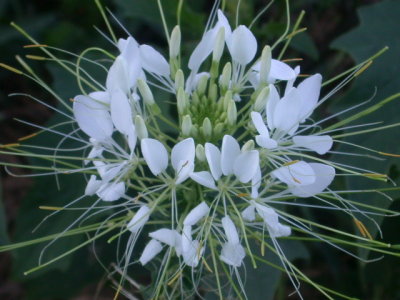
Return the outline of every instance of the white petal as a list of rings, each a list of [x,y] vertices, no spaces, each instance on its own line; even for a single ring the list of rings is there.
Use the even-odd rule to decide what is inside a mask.
[[[139,262],[143,265],[147,264],[150,260],[151,260],[158,254],[162,251],[162,245],[157,241],[153,239],[146,245],[146,246],[143,251],[141,257],[139,258]]]
[[[73,108],[74,116],[80,128],[89,136],[99,141],[103,141],[108,139],[111,137],[113,130],[113,126],[110,115],[105,105],[100,104],[89,97],[81,95],[74,98]]]
[[[219,9],[217,14],[218,16],[218,22],[216,27],[218,27],[218,31],[220,27],[223,27],[225,31],[225,40],[229,39],[230,35],[231,37],[232,31],[230,25],[226,17],[220,9]]]
[[[275,110],[276,105],[280,99],[280,96],[275,86],[271,84],[269,86],[270,92],[267,100],[266,109],[267,121],[268,127],[272,130],[275,128],[273,120],[274,120],[274,116]]]
[[[260,113],[258,112],[253,112],[255,111],[251,112],[251,118],[254,125],[259,134],[261,135],[269,138],[269,132]]]
[[[248,151],[240,154],[236,159],[234,163],[234,173],[237,177],[242,183],[246,183],[250,181],[252,179],[256,172],[259,167],[259,155],[258,151],[254,150],[250,151]]]
[[[185,225],[182,231],[182,252],[188,252],[190,249],[191,244],[192,240],[192,227],[188,225]]]
[[[241,214],[244,220],[251,222],[255,220],[255,207],[254,205],[250,205],[245,209],[243,210]]]
[[[201,171],[199,172],[194,172],[190,174],[190,178],[200,184],[211,189],[217,190],[214,179],[209,171]]]
[[[268,149],[273,149],[277,147],[278,145],[278,143],[274,140],[266,136],[262,135],[257,135],[256,138],[256,143],[261,147]]]
[[[88,94],[89,97],[97,101],[102,103],[103,104],[109,104],[111,100],[109,92],[100,91],[96,91]]]
[[[204,251],[204,247],[200,248],[200,243],[196,240],[192,241],[191,240],[189,247],[186,251],[182,251],[182,255],[184,259],[185,264],[191,267],[195,267],[197,266],[202,255]]]
[[[317,104],[319,98],[321,86],[322,78],[321,74],[316,74],[310,77],[309,77],[301,82],[297,87],[302,105],[301,107],[300,116],[301,121],[303,121],[310,116]]]
[[[271,172],[271,175],[277,178],[281,181],[285,183],[290,187],[295,186],[302,186],[311,184],[315,182],[316,178],[315,172],[309,164],[305,162],[301,161],[285,166],[283,166]]]
[[[97,195],[104,201],[110,202],[115,201],[121,198],[125,193],[125,183],[123,182],[120,182],[116,183],[108,183],[104,185],[97,191]]]
[[[324,154],[331,149],[332,145],[333,145],[333,141],[331,137],[327,135],[318,136],[312,135],[308,135],[310,136],[297,136],[293,137],[293,143],[297,146],[303,147],[314,151],[319,154]]]
[[[252,179],[252,189],[251,196],[253,199],[258,197],[259,195],[258,191],[261,185],[262,176],[260,167],[259,166],[255,173]]]
[[[257,42],[254,36],[250,30],[244,25],[239,25],[233,32],[227,41],[227,45],[233,60],[237,62],[242,65],[247,65],[254,57],[257,51]]]
[[[135,39],[133,37],[129,36],[127,39],[122,39],[121,37],[118,41],[117,46],[119,50],[121,53],[125,52],[129,52],[129,48],[134,46],[138,47],[139,45]]]
[[[136,233],[145,225],[149,218],[150,209],[145,205],[144,205],[140,207],[140,208],[136,213],[128,224],[127,227],[132,233]]]
[[[182,160],[183,161],[188,163],[194,161],[195,153],[195,146],[194,141],[192,138],[188,138],[184,140],[183,140],[174,146],[171,153],[171,161],[172,165],[175,170],[178,170],[179,166]]]
[[[127,97],[125,93],[120,90],[114,90],[111,94],[111,108],[110,106],[111,113],[111,117],[114,125],[116,129],[122,133],[127,135],[134,131],[134,124],[133,122],[131,106]]]
[[[142,61],[142,65],[145,70],[151,73],[152,73],[165,77],[169,77],[170,71],[169,65],[168,63],[162,55],[152,47],[147,45],[141,45],[139,49],[140,49],[140,54]]]
[[[201,202],[201,203],[192,209],[188,214],[184,220],[183,225],[184,223],[184,226],[188,225],[191,226],[197,224],[199,220],[206,216],[209,212],[210,208],[209,207],[205,202]]]
[[[111,92],[115,89],[119,89],[128,94],[131,87],[132,87],[132,83],[130,81],[128,70],[127,62],[125,58],[121,56],[118,56],[110,68],[108,72],[106,82],[106,86],[107,90]]]
[[[188,66],[190,70],[197,72],[199,68],[203,62],[211,53],[213,51],[216,35],[215,29],[211,29],[204,34],[200,42],[196,47],[192,53],[189,60]]]
[[[221,222],[224,229],[225,234],[227,238],[228,243],[236,244],[239,243],[239,238],[238,233],[236,227],[233,222],[229,216],[226,216],[222,218]]]
[[[214,145],[210,143],[206,143],[205,146],[205,152],[206,158],[210,168],[212,174],[215,180],[217,180],[221,177],[222,173],[221,166],[221,153],[219,149]]]
[[[271,237],[281,237],[290,236],[291,234],[291,229],[289,226],[278,223],[274,228],[268,227],[269,232]]]
[[[290,188],[291,193],[296,196],[303,197],[311,197],[317,194],[322,192],[330,185],[333,180],[335,176],[335,169],[329,165],[318,163],[309,163],[309,164],[315,173],[316,178],[314,183],[310,184],[311,185],[298,186]]]
[[[228,242],[223,245],[221,253],[220,258],[225,263],[234,267],[240,267],[244,258],[245,258],[246,254],[244,249],[242,245],[240,244],[233,244]]]
[[[97,180],[97,178],[95,175],[91,175],[86,187],[85,191],[85,195],[90,196],[94,195],[100,187],[102,185],[102,181],[101,180]]]
[[[152,173],[156,176],[165,170],[168,166],[168,154],[166,149],[162,143],[154,139],[146,138],[141,140],[141,148],[143,156],[146,162]]]
[[[292,68],[288,65],[278,60],[272,59],[271,62],[271,67],[269,75],[269,81],[273,81],[277,79],[280,80],[290,80],[296,78],[296,74]]]
[[[105,166],[103,174],[101,175],[103,182],[108,182],[114,179],[120,175],[121,171],[126,165],[126,163],[125,162],[117,165],[107,165]]]
[[[286,133],[294,132],[298,128],[300,120],[299,116],[301,108],[301,103],[297,89],[294,88],[286,95],[276,104],[273,117],[274,127]]]
[[[221,169],[224,175],[228,175],[233,174],[233,169],[234,163],[236,159],[240,154],[240,147],[237,141],[233,137],[229,135],[225,135],[223,138],[221,150]]]
[[[176,184],[179,184],[183,182],[188,178],[189,178],[191,174],[192,174],[194,169],[194,165],[193,161],[186,161],[182,160],[178,165],[178,167],[176,171]]]
[[[175,247],[177,242],[179,241],[180,243],[180,237],[179,233],[175,230],[168,229],[164,228],[158,230],[156,231],[148,233],[150,237],[159,241],[171,247]]]

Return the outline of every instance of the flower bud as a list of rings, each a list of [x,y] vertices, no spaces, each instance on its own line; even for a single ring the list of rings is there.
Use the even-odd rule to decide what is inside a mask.
[[[224,110],[227,110],[228,108],[228,106],[230,102],[232,99],[232,93],[231,91],[227,91],[225,95],[223,100],[223,104]]]
[[[148,132],[145,123],[143,119],[140,115],[136,115],[135,118],[134,123],[135,121],[135,126],[138,137],[140,139],[148,138]]]
[[[207,75],[203,75],[199,80],[197,86],[197,91],[199,95],[203,95],[205,93],[207,86],[208,81],[208,77]]]
[[[185,115],[183,118],[181,127],[183,136],[190,136],[190,135],[192,128],[192,121],[190,115]]]
[[[227,113],[227,117],[228,125],[232,126],[236,124],[237,118],[237,110],[235,102],[232,100],[231,99],[228,105]]]
[[[210,120],[207,116],[206,118],[204,118],[202,126],[202,132],[205,138],[210,138],[212,134],[212,125]]]
[[[171,34],[169,46],[169,52],[170,58],[175,58],[179,55],[181,40],[181,33],[179,25],[176,25],[173,30]]]
[[[270,72],[271,64],[271,49],[269,46],[265,46],[262,52],[260,66],[260,83],[267,83],[268,79],[268,76]]]
[[[184,83],[185,85],[184,78],[184,74],[182,70],[180,69],[178,70],[177,71],[175,77],[175,90],[178,91],[180,87],[181,88],[184,88]]]
[[[229,62],[227,63],[226,63],[223,69],[222,74],[220,80],[220,84],[223,89],[227,90],[229,87],[230,82],[231,80],[231,76],[232,70],[231,63]]]
[[[242,152],[246,152],[249,151],[254,150],[255,146],[255,144],[253,140],[250,140],[246,142],[243,146],[241,150]]]
[[[186,93],[185,92],[183,89],[184,88],[179,88],[177,95],[177,105],[179,114],[182,115],[184,114],[188,106]]]
[[[224,27],[221,27],[217,33],[215,45],[213,51],[213,56],[212,60],[215,62],[219,62],[223,52],[225,43],[225,32]]]
[[[208,97],[212,102],[216,102],[216,101],[218,97],[218,88],[216,84],[215,83],[211,83],[213,84],[210,84],[209,88]]]
[[[214,128],[214,132],[215,136],[222,136],[224,132],[224,124],[222,123],[217,123]]]
[[[141,96],[142,94],[143,102],[146,104],[150,106],[151,106],[155,103],[153,95],[148,85],[144,80],[140,79],[138,79],[137,83]]]
[[[265,108],[268,96],[270,91],[269,86],[267,86],[263,88],[257,97],[254,106],[254,110],[260,112]]]
[[[196,157],[198,160],[203,162],[206,161],[205,150],[203,145],[199,144],[196,147]]]

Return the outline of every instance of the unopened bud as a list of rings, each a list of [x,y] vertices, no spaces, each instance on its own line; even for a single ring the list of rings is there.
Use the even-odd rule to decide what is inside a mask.
[[[227,110],[228,108],[228,106],[230,102],[231,101],[233,96],[232,97],[232,93],[231,91],[227,91],[225,95],[223,100],[223,104],[224,110]]]
[[[140,140],[141,139],[148,138],[148,132],[145,123],[143,119],[140,115],[136,115],[135,118],[135,126],[137,134]]]
[[[207,116],[206,118],[204,118],[202,126],[202,132],[205,138],[210,138],[212,134],[212,125],[210,120]]]
[[[171,34],[170,40],[169,49],[170,58],[175,58],[179,55],[181,40],[181,33],[179,25],[176,25],[173,30]]]
[[[214,128],[214,132],[215,136],[222,136],[224,132],[224,124],[222,123],[218,123]]]
[[[205,93],[207,86],[208,81],[208,77],[205,73],[199,80],[197,86],[197,91],[199,95],[203,95]]]
[[[184,83],[185,85],[184,78],[184,74],[182,70],[180,69],[178,70],[177,71],[175,77],[175,89],[176,91],[180,89],[178,88],[184,88]]]
[[[217,100],[218,94],[218,88],[216,84],[214,83],[210,85],[209,89],[208,98],[213,102],[215,102]]]
[[[192,121],[190,115],[185,115],[183,118],[181,127],[183,136],[190,136],[192,129]]]
[[[144,80],[140,79],[138,79],[137,83],[140,93],[142,96],[144,103],[151,106],[155,103],[153,95],[148,85]]]
[[[231,99],[228,105],[227,113],[227,117],[228,125],[232,126],[236,124],[237,118],[237,110],[235,102],[232,100]]]
[[[265,46],[262,52],[260,66],[260,83],[267,83],[269,74],[270,73],[271,63],[271,49],[269,46]]]
[[[243,146],[241,150],[242,152],[246,152],[249,151],[254,150],[255,146],[255,144],[253,140],[250,140],[246,142]]]
[[[269,96],[270,89],[269,86],[263,88],[257,97],[254,106],[254,110],[259,112],[265,109],[266,104],[268,96]]]
[[[223,89],[227,90],[229,87],[229,86],[231,79],[231,72],[232,74],[231,63],[229,62],[227,63],[226,63],[223,69],[221,78],[220,79],[220,84]]]
[[[183,89],[184,88],[179,88],[177,95],[177,105],[179,114],[182,115],[184,114],[188,106],[186,93],[185,92]]]
[[[212,60],[215,62],[219,62],[223,52],[225,43],[225,32],[224,27],[221,27],[217,33],[215,45],[213,51],[213,56]]]
[[[198,160],[203,162],[206,161],[205,150],[203,145],[199,144],[196,147],[196,157]]]

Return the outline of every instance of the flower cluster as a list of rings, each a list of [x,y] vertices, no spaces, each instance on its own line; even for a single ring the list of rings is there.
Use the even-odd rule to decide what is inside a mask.
[[[190,273],[193,282],[188,292],[198,292],[197,285],[203,279],[204,267],[217,278],[217,290],[221,298],[224,292],[219,277],[219,270],[229,268],[231,272],[225,272],[231,283],[237,282],[240,288],[234,290],[243,292],[243,282],[239,270],[248,258],[256,267],[258,249],[254,249],[252,240],[276,253],[298,293],[298,278],[307,278],[286,257],[279,243],[279,238],[288,238],[296,231],[326,242],[347,252],[325,235],[313,230],[311,226],[326,229],[323,225],[301,218],[284,207],[288,205],[339,210],[352,216],[363,235],[369,234],[364,225],[355,217],[354,212],[368,218],[370,212],[357,206],[332,190],[330,186],[337,173],[363,176],[373,179],[383,179],[372,171],[336,163],[327,159],[335,141],[330,134],[340,126],[325,129],[320,125],[331,118],[315,121],[310,118],[316,108],[333,93],[320,99],[322,75],[302,76],[299,66],[291,66],[283,61],[271,58],[273,49],[269,46],[261,47],[248,27],[242,24],[233,29],[222,11],[215,10],[200,41],[191,54],[186,67],[181,62],[181,29],[177,25],[168,37],[169,45],[168,59],[151,46],[138,43],[132,36],[115,42],[118,52],[107,72],[105,84],[94,82],[103,88],[73,97],[72,118],[79,128],[65,137],[81,141],[85,150],[82,168],[74,172],[90,171],[84,195],[96,199],[91,209],[99,205],[102,212],[110,210],[109,217],[103,223],[113,219],[122,230],[115,236],[129,235],[124,256],[118,261],[127,275],[130,264],[137,263],[143,265],[160,264],[152,293],[154,300],[162,294],[169,295],[183,293],[188,284],[184,280],[185,271]],[[165,108],[169,104],[174,110],[175,119],[171,118]],[[308,204],[298,199],[314,197],[312,204]],[[91,213],[89,209],[83,213],[78,222]],[[137,240],[145,241],[145,247],[138,246]]]

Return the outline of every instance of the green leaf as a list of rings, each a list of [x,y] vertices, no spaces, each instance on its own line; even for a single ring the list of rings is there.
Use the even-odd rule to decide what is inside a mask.
[[[388,51],[374,62],[371,67],[361,74],[348,92],[330,108],[334,111],[339,111],[350,106],[361,102],[374,96],[372,102],[366,105],[370,106],[387,97],[400,91],[400,76],[398,76],[398,67],[400,63],[400,41],[398,37],[398,20],[400,13],[400,1],[385,1],[377,4],[361,7],[358,11],[361,25],[340,37],[332,43],[332,47],[347,52],[358,64],[385,46],[389,47]],[[400,130],[393,128],[384,131],[380,131],[348,137],[345,141],[389,153],[400,153]],[[341,163],[371,170],[378,173],[389,174],[391,170],[400,168],[400,162],[398,158],[382,156],[383,160],[376,160],[366,157],[335,155],[333,159]],[[367,116],[352,124],[367,123],[381,121],[383,126],[398,122],[400,106],[400,100],[394,100],[379,110]],[[355,189],[387,187],[390,185],[379,183],[372,180],[358,178],[350,175],[347,179],[348,189]],[[372,205],[386,208],[392,203],[379,194],[371,194],[367,196],[363,195],[352,196],[352,199]],[[350,146],[340,145],[334,150],[352,153],[372,154]],[[371,221],[361,218],[372,235],[376,236],[378,231]],[[398,183],[400,179],[398,174],[394,173],[392,179]],[[369,251],[360,251],[364,258],[368,256]],[[374,219],[380,224],[383,218],[378,216]],[[341,119],[345,118],[350,114],[346,114]],[[360,110],[367,107],[363,106]]]

